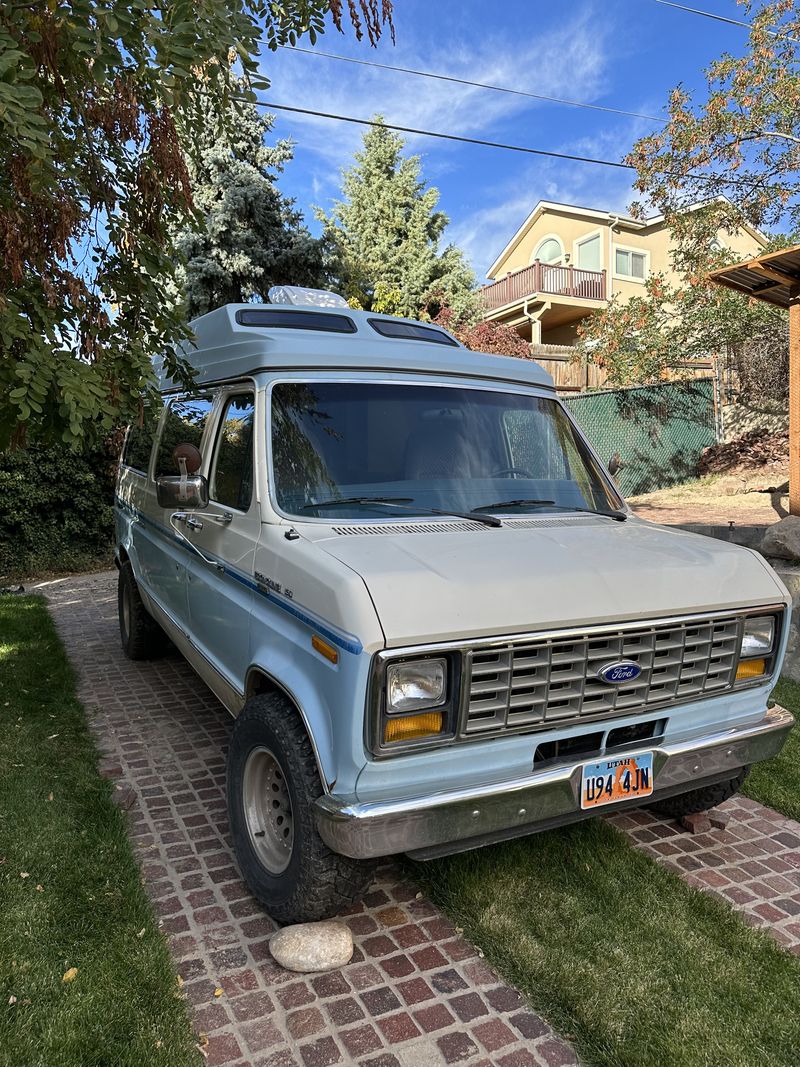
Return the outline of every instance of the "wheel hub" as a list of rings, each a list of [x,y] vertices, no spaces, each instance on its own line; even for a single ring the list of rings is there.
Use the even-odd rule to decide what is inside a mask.
[[[265,747],[258,747],[250,753],[245,764],[243,780],[243,799],[245,819],[251,844],[259,860],[271,874],[281,874],[290,862],[293,846],[293,817],[291,801],[284,774],[278,761],[272,752]]]

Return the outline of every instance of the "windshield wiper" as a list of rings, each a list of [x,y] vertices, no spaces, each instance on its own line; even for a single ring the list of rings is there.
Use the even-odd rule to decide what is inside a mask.
[[[481,506],[473,510],[477,512],[501,510],[505,508],[534,506],[541,507],[552,507],[560,510],[578,512],[606,517],[619,521],[626,521],[627,517],[626,513],[615,511],[601,511],[577,506],[563,505],[549,499],[535,498],[525,498],[507,500]]]
[[[303,511],[315,509],[353,505],[365,506],[376,504],[408,512],[422,514],[461,518],[494,527],[502,526],[501,520],[494,515],[482,514],[478,511],[466,512],[451,510],[443,510],[412,504],[413,498],[407,497],[373,497],[333,498],[300,506]]]

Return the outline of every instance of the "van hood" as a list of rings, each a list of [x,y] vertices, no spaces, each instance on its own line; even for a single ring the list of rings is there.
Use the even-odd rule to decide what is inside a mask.
[[[719,540],[630,518],[624,523],[580,517],[524,527],[508,522],[502,528],[458,529],[430,533],[380,532],[338,534],[331,526],[305,526],[309,539],[362,577],[374,603],[388,647],[509,634],[721,610],[786,602],[787,594],[777,577],[757,553]]]

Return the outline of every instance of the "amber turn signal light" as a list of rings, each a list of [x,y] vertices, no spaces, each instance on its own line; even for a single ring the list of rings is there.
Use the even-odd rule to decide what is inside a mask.
[[[334,647],[317,635],[312,636],[311,642],[312,646],[316,651],[330,662],[334,664],[338,664],[338,652]]]
[[[736,681],[749,680],[766,674],[766,660],[762,658],[742,660],[737,667],[736,676]]]
[[[443,712],[424,712],[419,714],[401,717],[392,717],[387,720],[384,729],[384,742],[406,741],[441,733],[443,726]]]

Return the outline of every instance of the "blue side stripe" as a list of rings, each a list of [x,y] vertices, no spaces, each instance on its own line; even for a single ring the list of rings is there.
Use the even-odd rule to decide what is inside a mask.
[[[222,559],[204,549],[209,557],[222,566],[224,574],[260,595],[276,606],[294,617],[342,649],[355,655],[361,655],[364,646],[355,636],[333,629],[333,624],[318,618],[270,590],[262,588],[251,576],[232,567]],[[187,552],[192,552],[172,530],[141,512],[116,495],[115,502],[119,508],[144,525],[152,527]]]

